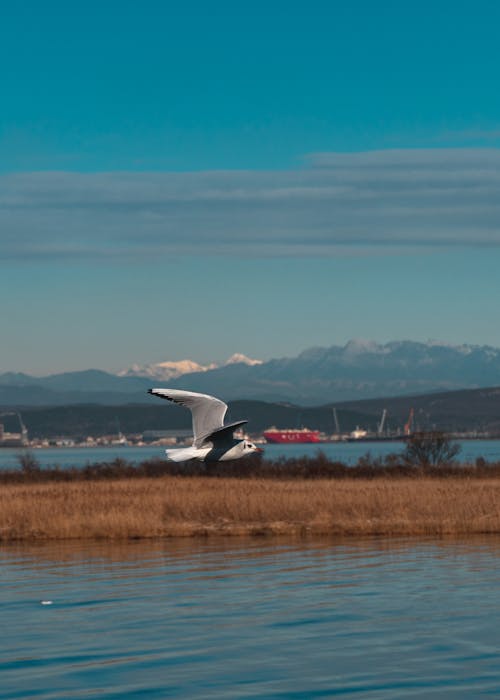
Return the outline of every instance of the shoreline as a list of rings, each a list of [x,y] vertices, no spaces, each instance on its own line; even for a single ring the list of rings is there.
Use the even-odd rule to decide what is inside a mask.
[[[245,536],[382,536],[389,537],[500,534],[500,477],[409,476],[347,479],[321,478],[285,478],[182,476],[168,476],[34,483],[2,484],[0,491],[0,542],[75,540],[129,540],[178,537]]]

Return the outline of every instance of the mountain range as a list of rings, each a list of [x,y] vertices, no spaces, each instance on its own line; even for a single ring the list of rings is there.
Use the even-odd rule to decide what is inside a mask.
[[[308,348],[296,357],[274,359],[267,361],[253,360],[243,355],[234,356],[221,366],[201,365],[189,360],[178,362],[167,361],[143,366],[136,365],[117,374],[92,369],[40,377],[8,372],[0,375],[0,407],[94,403],[113,405],[131,403],[146,403],[152,400],[145,392],[156,382],[167,383],[171,387],[213,394],[226,400],[247,399],[298,404],[308,406],[383,397],[391,397],[485,387],[500,386],[500,349],[489,346],[465,345],[454,346],[433,342],[395,341],[384,344],[367,341],[353,340],[342,346]]]

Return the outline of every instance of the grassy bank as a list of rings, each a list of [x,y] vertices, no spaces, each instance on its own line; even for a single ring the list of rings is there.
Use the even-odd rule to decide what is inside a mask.
[[[474,464],[464,464],[453,461],[435,466],[406,463],[400,454],[392,454],[382,458],[374,458],[368,453],[353,466],[329,459],[319,450],[317,455],[312,457],[303,456],[271,460],[255,456],[238,461],[207,464],[195,460],[184,463],[173,463],[161,458],[148,459],[136,465],[118,457],[108,462],[91,463],[83,467],[62,467],[56,466],[40,468],[34,453],[19,454],[19,469],[0,470],[0,486],[11,484],[32,484],[120,479],[162,478],[167,476],[184,478],[197,477],[239,479],[243,478],[272,480],[289,479],[341,479],[422,478],[454,478],[458,479],[481,478],[500,478],[500,462],[488,462],[479,457]]]
[[[0,488],[0,540],[107,539],[140,538],[204,535],[326,534],[335,535],[456,535],[500,532],[500,477],[427,476],[422,474],[417,477],[340,478],[237,478],[198,476],[173,476],[101,479],[3,484]]]

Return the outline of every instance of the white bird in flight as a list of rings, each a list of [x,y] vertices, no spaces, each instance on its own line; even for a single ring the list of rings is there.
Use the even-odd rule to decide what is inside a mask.
[[[263,453],[262,449],[246,439],[237,439],[233,437],[234,430],[249,421],[243,420],[225,426],[223,422],[228,406],[222,401],[212,396],[193,392],[164,388],[148,389],[148,393],[184,406],[190,409],[192,414],[193,432],[194,437],[192,446],[187,448],[168,449],[165,451],[168,459],[177,462],[186,461],[192,459],[214,462],[234,460],[255,453]]]

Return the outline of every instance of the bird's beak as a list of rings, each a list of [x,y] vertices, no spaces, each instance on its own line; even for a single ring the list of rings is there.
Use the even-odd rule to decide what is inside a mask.
[[[263,454],[264,452],[265,451],[261,448],[256,448],[255,451],[260,454]]]

